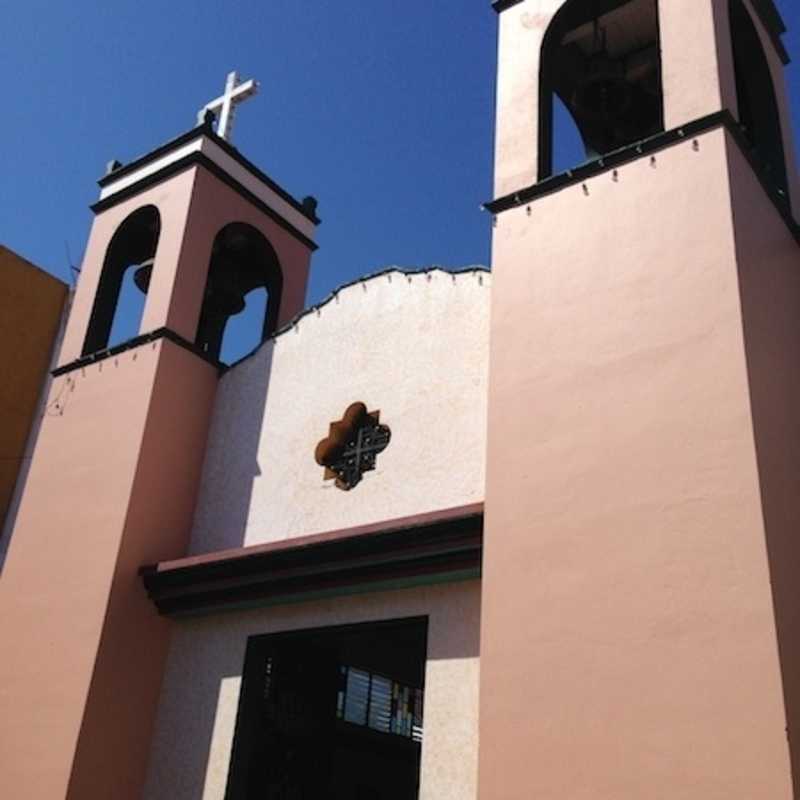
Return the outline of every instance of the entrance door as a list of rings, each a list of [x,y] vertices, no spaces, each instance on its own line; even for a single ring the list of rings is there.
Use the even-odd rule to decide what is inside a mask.
[[[416,800],[418,796],[427,623],[424,618],[254,637],[248,644],[226,800]]]

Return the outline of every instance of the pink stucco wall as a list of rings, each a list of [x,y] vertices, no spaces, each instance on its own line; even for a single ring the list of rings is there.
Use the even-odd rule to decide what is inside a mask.
[[[495,197],[503,196],[535,183],[538,177],[539,107],[539,78],[542,44],[552,21],[567,0],[526,0],[499,14],[498,66],[495,153]],[[728,0],[661,0],[658,5],[662,63],[665,129],[672,129],[725,108],[737,115],[736,92],[729,27]],[[781,60],[750,0],[743,0],[753,18],[769,62],[776,88],[786,149],[795,214],[800,220],[800,192],[792,143],[791,121]]]
[[[574,186],[499,216],[494,234],[485,550],[481,657],[480,800],[569,797],[573,800],[630,800],[658,796],[708,800],[793,797],[759,461],[762,437],[754,427],[749,385],[751,336],[743,323],[740,275],[751,275],[761,260],[773,257],[771,292],[794,291],[797,249],[751,176],[739,163],[729,183],[730,135],[719,129]],[[785,366],[797,360],[795,294],[776,322],[760,311],[762,346],[771,324],[782,328],[782,345],[771,353]],[[781,500],[795,510],[783,476]]]
[[[170,628],[147,600],[137,571],[144,564],[180,557],[186,552],[218,376],[217,369],[190,351],[161,339],[61,376],[53,381],[0,585],[0,640],[9,644],[0,660],[0,704],[3,795],[36,800],[140,797]],[[148,203],[160,210],[161,232],[140,332],[168,327],[191,342],[195,337],[214,237],[227,222],[247,222],[263,232],[276,251],[285,277],[279,322],[285,321],[302,308],[311,249],[203,168],[192,167],[102,212],[95,218],[59,361],[63,365],[80,356],[107,248],[123,219]]]
[[[800,777],[800,603],[796,589],[800,549],[797,533],[800,528],[800,503],[797,496],[800,483],[800,374],[797,366],[800,343],[800,247],[767,198],[738,147],[728,147],[728,156],[745,349],[762,507],[778,636],[793,774]]]
[[[184,172],[113,206],[96,217],[91,230],[75,300],[66,331],[59,363],[68,363],[80,356],[106,252],[116,230],[129,215],[146,205],[154,205],[161,215],[161,229],[151,281],[140,327],[141,334],[166,326],[190,342],[195,339],[213,240],[224,226],[232,222],[248,223],[263,233],[276,252],[283,272],[283,293],[278,324],[284,324],[303,308],[312,251],[306,245],[204,168],[192,167]]]
[[[162,340],[54,380],[0,585],[0,628],[6,647],[0,663],[0,712],[2,716],[3,790],[9,796],[46,800],[58,797],[137,797],[167,638],[167,628],[146,600],[137,575],[138,566],[185,552],[217,372],[192,354]]]
[[[539,78],[541,47],[551,23],[567,0],[525,0],[500,14],[497,96],[497,124],[495,170],[495,197],[508,194],[536,182],[538,176],[539,104]],[[672,0],[659,3],[659,12],[664,90],[665,127],[672,128],[722,109],[722,91],[730,92],[730,80],[726,74],[721,77],[717,48],[718,27],[715,23],[714,8],[725,0]]]
[[[94,218],[70,315],[66,328],[59,361],[64,364],[78,358],[81,354],[107,250],[114,234],[127,217],[145,205],[153,205],[158,209],[161,219],[161,229],[156,254],[156,261],[151,282],[153,289],[149,293],[147,306],[161,301],[153,299],[165,291],[169,297],[169,282],[181,253],[184,231],[188,218],[197,169],[192,168],[176,176],[108,209]],[[166,281],[167,287],[160,285]],[[149,330],[160,326],[154,325]]]

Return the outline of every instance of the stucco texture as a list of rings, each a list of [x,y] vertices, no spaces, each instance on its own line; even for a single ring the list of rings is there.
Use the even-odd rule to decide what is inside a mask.
[[[489,296],[490,275],[482,269],[454,274],[435,270],[412,275],[393,270],[347,287],[227,373],[220,381],[211,429],[191,547],[193,554],[273,541],[473,503],[483,500]],[[352,403],[363,401],[391,431],[390,445],[377,457],[377,467],[349,492],[338,489],[314,460],[314,448]]]
[[[0,635],[9,643],[0,659],[0,760],[3,766],[2,796],[41,800],[53,798],[139,797],[169,635],[169,622],[157,616],[140,585],[139,566],[185,553],[215,382],[216,370],[177,345],[161,340],[53,379],[0,584]],[[182,392],[191,390],[193,404],[188,410]]]
[[[422,616],[428,616],[428,632],[420,800],[472,800],[476,795],[478,709],[480,586],[478,580],[368,595],[360,595],[181,621],[176,625],[163,685],[144,800],[223,800],[234,733],[247,637],[267,633]]]
[[[781,676],[759,470],[748,381],[746,351],[753,343],[741,314],[746,301],[762,348],[781,331],[781,369],[796,360],[796,324],[786,323],[797,301],[781,304],[782,323],[769,328],[753,311],[753,278],[744,297],[739,278],[756,270],[777,294],[796,291],[797,250],[754,178],[736,200],[736,220],[732,214],[730,149],[738,147],[722,127],[557,193],[501,216],[495,231],[481,665],[481,798],[566,797],[589,800],[658,797],[718,799],[792,796]],[[752,242],[747,264],[742,259],[746,239]],[[738,158],[734,180],[748,167]],[[518,702],[524,685],[529,703]]]

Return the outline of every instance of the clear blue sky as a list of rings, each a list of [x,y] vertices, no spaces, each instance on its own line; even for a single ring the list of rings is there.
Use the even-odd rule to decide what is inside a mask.
[[[228,70],[261,80],[261,94],[240,108],[233,143],[296,196],[317,195],[322,223],[308,300],[314,303],[336,285],[387,265],[456,267],[489,261],[489,219],[478,207],[490,194],[497,19],[488,0],[371,0],[347,3],[330,0],[193,0],[110,0],[106,2],[29,0],[0,4],[0,74],[4,74],[0,198],[0,241],[60,277],[67,279],[67,248],[76,262],[82,254],[92,218],[87,206],[97,198],[96,180],[112,157],[126,162],[193,126],[197,108],[221,92]],[[796,128],[800,131],[800,4],[795,0],[777,0],[790,30],[785,43],[798,62],[788,69]]]

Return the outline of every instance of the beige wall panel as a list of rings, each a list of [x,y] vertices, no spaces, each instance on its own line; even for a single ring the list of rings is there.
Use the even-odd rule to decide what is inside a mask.
[[[247,637],[267,633],[428,615],[429,620],[420,800],[474,800],[476,792],[478,708],[480,585],[477,580],[369,595],[358,595],[176,622],[160,703],[144,800],[223,800],[234,732]]]
[[[454,275],[438,271],[408,276],[395,271],[346,288],[318,312],[314,311],[220,379],[192,544],[194,554],[360,525],[478,502],[483,499],[489,297],[490,276],[482,270]],[[323,469],[314,460],[315,447],[351,403],[362,400],[392,431],[388,448],[378,456],[376,470],[366,473],[361,483],[348,493],[323,480]]]

